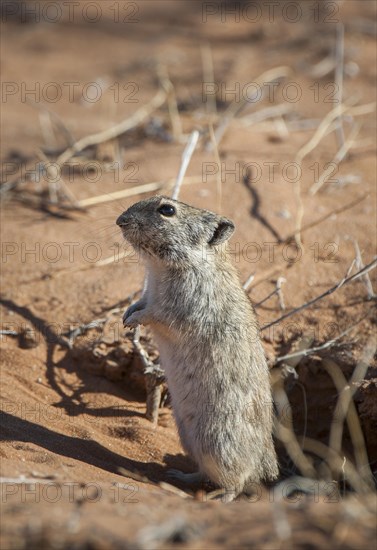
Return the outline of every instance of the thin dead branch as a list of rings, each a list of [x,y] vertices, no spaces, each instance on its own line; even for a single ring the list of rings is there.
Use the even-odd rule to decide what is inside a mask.
[[[277,279],[276,286],[276,294],[278,295],[279,303],[281,310],[285,310],[285,305],[282,292],[282,284],[286,282],[286,280],[284,277],[280,277]]]
[[[42,162],[47,174],[47,179],[50,195],[50,199],[53,204],[58,204],[58,192],[60,192],[71,205],[75,208],[80,208],[79,203],[74,194],[65,183],[63,179],[60,174],[58,183],[56,180],[56,174],[54,174],[51,164],[46,156],[40,149],[37,153]]]
[[[337,120],[341,115],[350,110],[354,106],[349,102],[346,104],[342,104],[338,105],[325,116],[312,137],[304,146],[302,146],[296,155],[295,162],[299,167],[302,167],[302,163],[304,159],[309,153],[315,149],[322,139],[327,133],[333,122]],[[301,178],[298,178],[294,185],[294,190],[296,198],[297,207],[296,222],[295,239],[298,246],[302,248],[301,233],[302,220],[304,212],[301,194]]]
[[[349,203],[337,209],[332,210],[328,213],[314,221],[308,224],[304,225],[301,229],[301,233],[302,233],[316,226],[333,216],[348,210],[366,199],[369,195],[367,192]],[[298,230],[292,233],[285,238],[284,243],[286,243],[293,239]]]
[[[364,264],[362,258],[361,253],[358,242],[356,239],[352,239],[353,241],[354,246],[356,255],[356,269],[360,269],[364,268]],[[365,284],[367,291],[368,299],[371,299],[376,298],[376,294],[374,292],[372,284],[368,273],[367,273],[363,276],[363,280]]]
[[[329,466],[334,474],[337,474],[341,478],[345,477],[348,482],[355,491],[359,493],[370,493],[370,486],[361,477],[354,464],[352,464],[350,460],[343,461],[345,459],[332,449],[319,441],[306,437],[304,442],[302,442],[302,446],[305,451],[312,453],[323,459]]]
[[[243,289],[246,291],[247,291],[249,287],[252,283],[255,277],[255,273],[252,273],[247,279],[243,285]]]
[[[323,172],[318,179],[318,181],[313,184],[309,191],[310,194],[313,195],[325,184],[328,179],[334,172],[334,167],[338,167],[338,166],[344,159],[349,151],[355,143],[355,140],[360,131],[361,125],[359,124],[353,126],[349,136],[342,146],[338,151],[328,166]]]
[[[352,326],[345,330],[335,337],[316,347],[308,348],[276,358],[274,362],[277,363],[288,360],[294,358],[300,358],[309,356],[321,351],[325,350],[331,347],[335,344],[346,335],[352,331],[355,327],[368,317],[368,315],[364,316],[355,323]]]
[[[344,420],[345,422],[346,418],[353,446],[358,472],[368,486],[372,489],[374,486],[373,475],[369,465],[369,461],[364,438],[356,408],[352,398],[358,387],[358,382],[364,379],[366,372],[375,353],[376,349],[376,341],[374,336],[368,342],[365,348],[361,359],[358,363],[349,382],[345,378],[340,368],[334,361],[327,359],[324,363],[326,368],[334,383],[339,393],[338,401],[334,411],[333,419],[330,430],[329,445],[331,449],[338,453],[341,453]]]
[[[375,259],[362,269],[356,273],[351,276],[349,274],[353,267],[355,261],[353,261],[344,278],[335,285],[320,295],[313,299],[298,307],[275,320],[262,327],[261,330],[265,330],[278,323],[307,308],[331,294],[344,286],[349,283],[361,277],[373,269],[377,266],[377,260]]]
[[[203,73],[203,82],[215,84],[213,60],[212,52],[210,44],[206,44],[201,46],[201,50]],[[212,94],[206,94],[206,110],[209,115],[216,115],[217,111],[216,98],[216,94],[210,93]]]
[[[161,385],[165,379],[164,377],[164,373],[159,364],[156,364],[151,361],[146,351],[140,343],[140,324],[134,329],[133,340],[133,346],[141,361],[143,366],[146,383],[147,398],[146,405],[146,417],[155,425],[157,425],[158,417],[158,411],[161,400]]]
[[[164,104],[167,98],[167,94],[165,90],[159,90],[155,96],[150,102],[139,109],[133,115],[114,126],[103,131],[83,137],[72,146],[67,149],[57,158],[57,164],[62,165],[79,152],[90,146],[97,145],[106,141],[111,140],[136,127],[149,117],[153,112]]]
[[[336,47],[335,62],[336,60],[335,69],[335,79],[336,99],[338,104],[342,104],[343,100],[343,88],[344,66],[344,26],[342,22],[338,22],[336,29]],[[338,149],[343,149],[345,141],[342,115],[340,114],[336,120],[337,122],[336,133],[338,144]]]
[[[175,141],[180,141],[182,134],[182,125],[177,104],[176,96],[175,91],[173,84],[170,79],[168,73],[166,66],[159,64],[157,68],[158,76],[162,87],[167,94],[167,98],[168,108],[173,136]]]
[[[292,106],[284,103],[282,104],[275,105],[265,108],[263,108],[254,113],[241,117],[238,121],[241,127],[248,127],[258,123],[272,118],[281,117],[291,112],[292,112]]]
[[[221,161],[215,134],[212,122],[209,125],[209,132],[210,138],[212,145],[212,149],[214,153],[215,161],[217,165],[216,181],[217,187],[217,199],[218,205],[217,209],[219,213],[221,213],[222,201],[222,178]]]
[[[117,200],[160,190],[164,188],[172,188],[176,181],[176,177],[166,181],[156,182],[152,182],[138,186],[92,197],[78,201],[78,205],[83,208]],[[189,177],[184,177],[182,183],[184,185],[189,184],[202,183],[202,176],[191,176]]]
[[[37,103],[31,101],[27,98],[25,102],[33,108],[38,110],[41,114],[48,117],[50,121],[52,121],[63,136],[68,146],[72,146],[75,142],[75,141],[71,133],[61,119],[58,114],[53,111],[49,109],[44,105]]]
[[[164,182],[152,182],[147,184],[136,186],[131,188],[92,197],[78,201],[78,205],[83,208],[117,200],[133,196],[151,192],[160,190],[164,186]]]
[[[192,156],[197,144],[199,137],[199,132],[196,130],[191,133],[188,142],[183,152],[180,167],[174,188],[172,192],[172,199],[177,200],[184,177]]]
[[[216,143],[219,145],[229,125],[236,116],[250,103],[250,99],[244,99],[241,101],[236,100],[230,104],[230,105],[219,121],[215,131]],[[284,78],[291,73],[291,69],[287,66],[280,66],[264,72],[257,77],[254,81],[255,84],[262,86],[267,83]],[[212,149],[207,142],[206,149]],[[259,102],[262,98],[258,98]],[[252,104],[257,104],[257,101]]]
[[[277,294],[277,288],[276,288],[264,298],[260,301],[254,304],[254,307],[258,307],[260,306],[267,301],[273,296]]]

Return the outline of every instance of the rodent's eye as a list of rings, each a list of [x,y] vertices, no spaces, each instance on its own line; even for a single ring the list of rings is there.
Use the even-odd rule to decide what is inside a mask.
[[[174,216],[176,214],[176,210],[175,207],[169,204],[163,204],[158,208],[158,212],[162,215],[168,217]]]

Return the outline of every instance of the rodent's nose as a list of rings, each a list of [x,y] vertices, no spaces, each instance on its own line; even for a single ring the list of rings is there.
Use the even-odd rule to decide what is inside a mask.
[[[123,213],[117,218],[116,223],[119,227],[120,226],[124,225],[126,221],[125,218],[125,213]]]

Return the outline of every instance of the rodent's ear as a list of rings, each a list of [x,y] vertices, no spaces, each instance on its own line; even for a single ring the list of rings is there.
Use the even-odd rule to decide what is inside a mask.
[[[234,231],[235,227],[232,221],[226,218],[220,218],[212,236],[208,243],[211,246],[215,246],[220,244],[224,242],[230,238]]]

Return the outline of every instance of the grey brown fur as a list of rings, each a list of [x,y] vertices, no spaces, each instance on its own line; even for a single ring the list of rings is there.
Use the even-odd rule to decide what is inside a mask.
[[[159,348],[161,364],[165,370],[174,413],[182,445],[198,465],[200,473],[225,490],[231,499],[242,492],[250,492],[261,480],[274,480],[278,475],[278,466],[272,438],[273,410],[268,368],[260,340],[257,320],[252,306],[240,283],[237,273],[225,254],[224,243],[234,231],[234,224],[229,220],[206,210],[196,208],[163,196],[156,196],[134,204],[118,218],[117,223],[121,228],[124,236],[141,254],[146,264],[147,286],[141,299],[127,310],[124,316],[124,324],[131,327],[141,324],[150,326]],[[163,215],[157,210],[163,205],[169,205],[175,208],[175,215]]]

